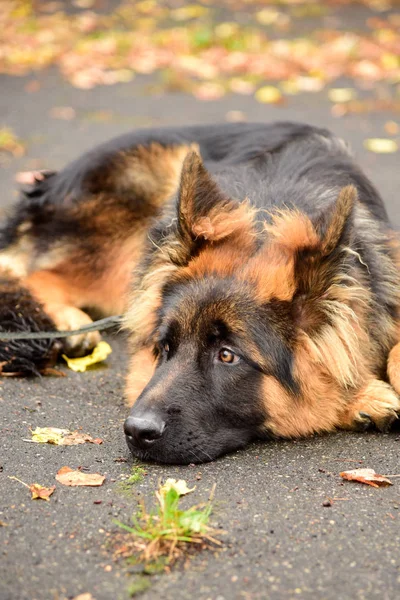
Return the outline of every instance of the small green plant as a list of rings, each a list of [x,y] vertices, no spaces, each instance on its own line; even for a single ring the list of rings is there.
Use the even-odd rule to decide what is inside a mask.
[[[145,576],[138,576],[131,582],[128,588],[127,592],[130,598],[134,596],[143,592],[148,589],[151,585],[149,578]]]
[[[126,484],[132,485],[137,483],[143,481],[144,475],[146,475],[146,471],[143,467],[137,466],[133,466],[132,469],[131,474],[125,481]]]
[[[208,525],[212,509],[211,496],[207,503],[193,506],[183,511],[179,506],[181,497],[194,490],[188,488],[185,481],[169,479],[155,493],[157,504],[156,510],[148,512],[142,500],[140,514],[132,518],[133,526],[129,526],[120,522],[116,523],[126,531],[133,535],[134,547],[140,554],[139,559],[146,564],[153,563],[163,557],[167,557],[168,565],[179,557],[189,545],[194,544],[200,546],[206,546],[210,543],[219,545],[222,543],[214,537],[224,532],[215,529]]]
[[[125,479],[117,484],[117,487],[120,492],[124,494],[130,494],[133,486],[138,483],[142,481],[144,477],[147,473],[143,467],[139,466],[133,466],[131,472],[131,474]]]

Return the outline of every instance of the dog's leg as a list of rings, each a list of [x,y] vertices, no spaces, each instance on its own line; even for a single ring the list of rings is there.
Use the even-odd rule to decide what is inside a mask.
[[[400,341],[392,348],[389,354],[387,368],[387,372],[390,383],[396,391],[396,392],[400,394]]]
[[[71,286],[68,281],[59,274],[44,270],[42,271],[36,271],[21,282],[43,306],[45,311],[54,322],[58,330],[75,330],[92,322],[88,314],[83,311],[78,307],[84,297],[84,292],[79,298],[79,293],[77,289]],[[75,335],[65,339],[65,352],[70,355],[81,355],[86,353],[91,349],[100,341],[101,337],[98,332],[88,332],[90,333]]]
[[[338,426],[343,429],[358,430],[364,430],[373,425],[379,430],[383,432],[388,430],[395,421],[399,418],[400,408],[400,399],[395,390],[386,382],[376,379],[371,379],[355,396],[351,403],[342,414]]]

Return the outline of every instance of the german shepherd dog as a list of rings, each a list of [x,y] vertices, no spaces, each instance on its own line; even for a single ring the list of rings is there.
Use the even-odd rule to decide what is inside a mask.
[[[274,124],[233,124],[143,130],[120,137],[87,153],[58,173],[42,173],[7,218],[0,233],[1,297],[0,318],[1,330],[73,330],[91,321],[87,309],[106,315],[125,313],[124,326],[129,332],[129,366],[125,397],[132,408],[124,428],[128,446],[136,457],[170,463],[206,462],[257,439],[299,437],[341,428],[363,430],[371,426],[385,432],[398,417],[400,409],[400,311],[399,245],[377,191],[353,160],[346,145],[326,130],[286,121]],[[54,363],[62,342],[25,340],[1,343],[0,358],[3,374],[25,374],[43,372]],[[72,355],[86,352],[100,340],[98,332],[67,338],[63,350]]]

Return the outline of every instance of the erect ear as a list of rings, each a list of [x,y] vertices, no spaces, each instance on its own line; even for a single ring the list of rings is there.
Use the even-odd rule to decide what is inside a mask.
[[[351,219],[350,219],[353,209],[358,197],[357,191],[354,185],[349,185],[341,189],[336,202],[325,220],[323,231],[320,232],[321,240],[321,250],[323,255],[330,255],[340,244],[344,242],[348,231]]]
[[[320,218],[314,225],[306,214],[296,211],[288,210],[282,211],[273,216],[272,223],[264,227],[271,236],[273,246],[289,257],[293,255],[299,255],[303,252],[307,254],[317,254],[321,256],[327,256],[343,243],[351,220],[350,218],[357,198],[357,190],[352,184],[341,189],[337,198],[331,209]]]
[[[199,155],[194,151],[188,154],[183,164],[180,183],[178,209],[178,225],[181,235],[188,241],[194,241],[200,239],[215,242],[223,239],[244,228],[252,226],[254,213],[246,202],[233,202],[219,187],[205,167]]]
[[[308,216],[296,210],[284,210],[273,215],[271,223],[264,227],[270,238],[265,246],[249,265],[247,271],[251,277],[256,279],[261,299],[267,301],[273,298],[288,301],[292,300],[297,291],[307,296],[310,291],[314,295],[322,295],[331,283],[341,262],[340,249],[348,243],[351,230],[351,217],[354,205],[357,199],[357,192],[355,186],[349,185],[341,190],[332,208],[317,223],[312,223]]]

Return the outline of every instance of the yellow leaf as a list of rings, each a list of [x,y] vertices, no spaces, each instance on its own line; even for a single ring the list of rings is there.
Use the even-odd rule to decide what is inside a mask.
[[[347,102],[355,98],[356,96],[355,90],[351,88],[333,88],[328,91],[328,97],[332,102],[337,103],[342,103]]]
[[[396,152],[398,149],[398,145],[396,141],[390,139],[382,138],[372,138],[364,140],[364,144],[365,148],[372,152],[377,153],[383,154]]]
[[[159,489],[160,494],[164,496],[172,489],[173,489],[181,496],[185,495],[195,490],[195,486],[189,489],[185,480],[176,480],[170,477]]]
[[[34,483],[29,486],[32,496],[31,494],[31,499],[41,499],[47,501],[49,501],[49,497],[53,494],[56,488],[56,486],[52,486],[48,488],[40,485],[36,483]]]
[[[39,443],[46,443],[58,445],[62,445],[63,437],[71,432],[65,429],[46,427],[44,428],[38,427],[32,431],[32,441]]]
[[[266,86],[259,88],[255,94],[255,99],[261,103],[268,103],[275,104],[281,102],[283,97],[279,89],[273,86]]]
[[[92,438],[90,435],[76,431],[70,432],[69,430],[49,427],[42,428],[38,426],[32,433],[32,441],[38,443],[47,443],[57,445],[62,445],[66,446],[77,445],[87,443],[101,444],[102,440],[98,438]]]
[[[265,25],[270,25],[276,23],[279,19],[279,18],[282,13],[274,9],[270,8],[266,8],[261,10],[256,13],[256,19],[260,24]]]
[[[87,367],[101,362],[105,360],[112,350],[109,344],[105,341],[101,341],[96,346],[91,354],[84,357],[78,358],[70,358],[63,354],[62,356],[67,363],[69,368],[76,372],[82,372],[86,371]]]

